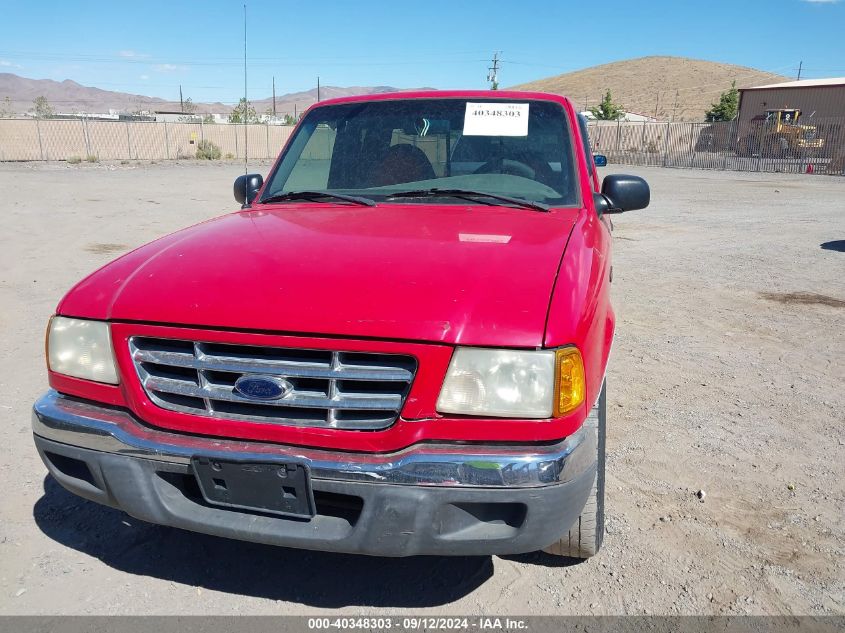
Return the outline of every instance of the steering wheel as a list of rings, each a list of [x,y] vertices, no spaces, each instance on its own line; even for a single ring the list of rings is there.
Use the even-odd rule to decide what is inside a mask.
[[[546,162],[541,159],[527,155],[521,157],[525,160],[505,159],[499,158],[488,161],[475,170],[473,174],[484,174],[497,173],[513,175],[522,177],[549,185],[554,174]]]

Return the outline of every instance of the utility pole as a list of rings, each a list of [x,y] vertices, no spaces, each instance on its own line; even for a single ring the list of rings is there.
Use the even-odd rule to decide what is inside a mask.
[[[317,80],[317,102],[321,101],[320,100],[320,78],[318,75]]]
[[[184,112],[184,104],[181,84],[179,85],[180,99],[180,110],[183,114]]]
[[[498,81],[499,57],[500,52],[494,52],[492,62],[492,66],[488,70],[488,75],[487,80],[491,85],[491,90],[498,90]]]
[[[275,78],[273,75],[272,81],[272,85],[273,105],[273,115],[274,119],[275,119],[277,115],[276,108],[276,103],[275,82]]]
[[[803,65],[803,61],[800,61],[799,64],[797,79],[798,80],[802,79],[801,78],[802,69]]]

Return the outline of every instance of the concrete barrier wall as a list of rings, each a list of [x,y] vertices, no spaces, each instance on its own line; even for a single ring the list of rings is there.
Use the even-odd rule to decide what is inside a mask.
[[[223,157],[243,158],[246,151],[251,158],[275,158],[291,134],[292,126],[237,125],[190,123],[67,120],[49,119],[1,119],[0,124],[0,161],[63,160],[92,156],[100,160],[158,160],[195,158],[198,144],[206,139],[219,147]]]

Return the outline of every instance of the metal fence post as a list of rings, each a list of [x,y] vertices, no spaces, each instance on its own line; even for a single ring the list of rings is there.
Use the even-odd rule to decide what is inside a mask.
[[[40,160],[45,160],[44,153],[43,144],[40,129],[40,122],[38,118],[36,118],[36,129],[40,152]]]
[[[669,142],[670,128],[671,122],[667,120],[666,129],[664,143],[664,152],[663,167],[668,167],[669,147]]]
[[[126,121],[126,132],[127,140],[128,158],[130,159],[132,158],[131,153],[130,129],[129,121]]]
[[[616,143],[615,151],[617,155],[618,157],[620,141],[620,137],[621,119],[617,119],[616,142]]]
[[[690,137],[688,153],[689,155],[689,160],[688,167],[692,167],[694,163],[695,156],[694,145],[694,138],[696,126],[697,124],[693,123],[689,123],[689,133]]]
[[[758,158],[756,171],[761,171],[762,162],[764,150],[764,141],[765,123],[763,123],[759,126],[759,130],[757,135],[758,139]]]
[[[90,144],[90,141],[87,130],[87,123],[84,117],[81,120],[83,136],[85,142],[86,150],[86,156],[92,155]]]
[[[266,151],[265,158],[270,158],[269,136],[269,124],[265,124],[266,147]]]
[[[641,145],[641,153],[645,153],[646,152],[645,143],[645,139],[646,133],[645,135],[646,127],[646,122],[644,119],[643,124],[642,130]]]
[[[165,142],[166,156],[167,159],[170,159],[169,142],[168,134],[167,121],[163,121],[164,129]]]
[[[736,134],[735,129],[735,125],[737,120],[735,117],[730,124],[728,140],[728,144],[726,148],[722,150],[722,166],[721,168],[723,171],[727,169],[727,159],[728,153],[732,147],[736,148],[736,142],[735,138]]]
[[[200,120],[200,140],[202,141],[206,140],[204,138],[204,124],[202,120]]]

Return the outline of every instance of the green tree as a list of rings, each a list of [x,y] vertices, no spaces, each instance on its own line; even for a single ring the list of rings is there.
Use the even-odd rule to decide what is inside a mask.
[[[46,118],[52,116],[54,112],[52,107],[44,96],[38,96],[34,101],[34,110],[36,118]]]
[[[229,123],[256,123],[260,121],[254,108],[245,98],[241,98],[238,104],[229,115],[228,118]]]
[[[705,113],[706,122],[730,121],[736,118],[738,113],[739,99],[739,92],[736,86],[736,82],[733,81],[730,89],[721,94],[719,102],[711,105],[711,109]]]
[[[284,125],[292,126],[296,124],[297,120],[293,115],[289,114],[285,114],[283,118],[283,121]]]
[[[619,105],[615,104],[612,99],[611,91],[608,89],[599,105],[591,108],[590,111],[597,120],[617,120],[624,116],[624,112]]]
[[[184,99],[181,106],[183,115],[177,118],[179,122],[190,123],[195,123],[201,120],[199,115],[197,113],[197,107],[189,96],[188,98]]]
[[[216,121],[214,115],[210,113],[203,115],[202,120],[203,123],[208,124],[212,124],[216,123]]]

